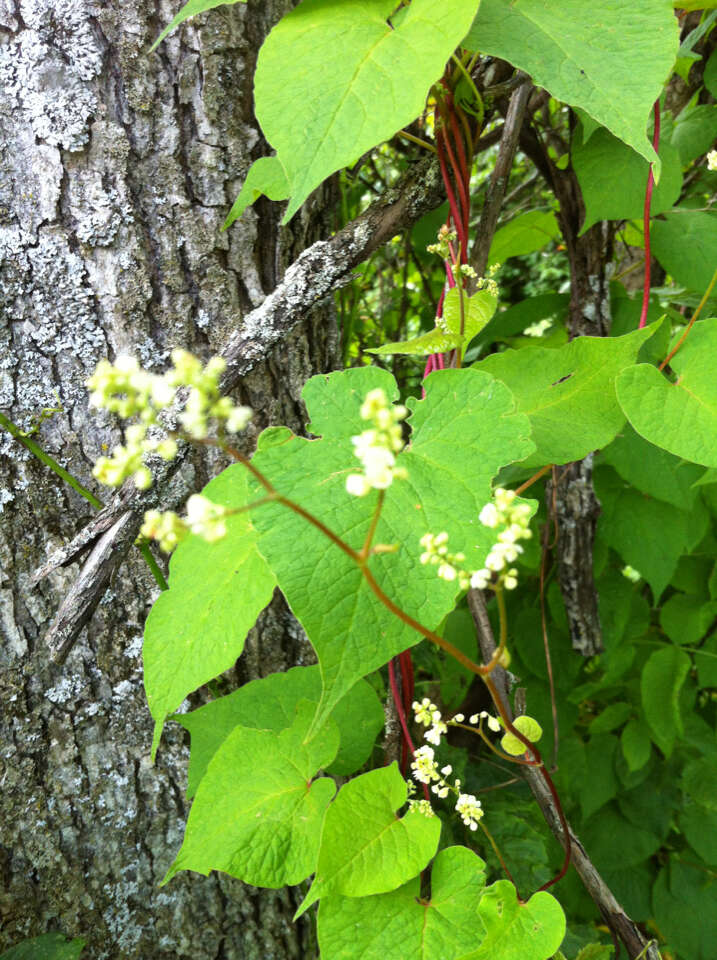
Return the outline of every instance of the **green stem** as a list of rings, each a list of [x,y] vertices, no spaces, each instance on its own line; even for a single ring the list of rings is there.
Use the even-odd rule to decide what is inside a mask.
[[[485,110],[482,98],[470,74],[459,58],[453,54],[452,58],[463,75],[469,84],[474,95],[479,108],[478,127],[482,130],[485,114]]]
[[[0,426],[6,429],[14,438],[18,442],[93,506],[97,509],[103,509],[104,503],[84,486],[52,457],[10,420],[4,414],[0,413]],[[161,590],[166,590],[168,585],[146,542],[143,538],[136,543],[154,578]]]
[[[39,460],[47,466],[58,476],[97,509],[101,509],[104,505],[95,495],[81,484],[77,479],[61,466],[33,440],[3,414],[0,412],[0,426],[6,429],[15,439]]]
[[[152,553],[147,542],[144,538],[139,538],[136,544],[147,564],[160,590],[164,591],[168,589],[168,584]]]

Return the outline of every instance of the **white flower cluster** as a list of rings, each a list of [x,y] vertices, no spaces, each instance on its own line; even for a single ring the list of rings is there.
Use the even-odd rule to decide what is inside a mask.
[[[488,270],[488,276],[478,278],[475,285],[477,290],[485,289],[497,299],[499,296],[499,287],[494,277],[500,268],[501,264],[499,263],[494,263]]]
[[[346,491],[355,496],[365,496],[372,489],[387,489],[395,478],[405,478],[406,470],[395,467],[395,454],[401,451],[404,446],[400,422],[408,415],[405,406],[390,404],[384,391],[379,388],[368,393],[360,409],[360,414],[363,420],[372,421],[373,427],[352,438],[355,456],[362,462],[363,473],[349,474],[346,479]]]
[[[424,726],[430,728],[424,733],[424,738],[436,746],[439,746],[441,737],[447,733],[447,725],[442,719],[441,712],[437,709],[436,705],[427,698],[423,698],[420,704],[415,700],[412,705],[415,716],[415,721]]]
[[[471,575],[471,587],[485,589],[491,581],[494,574],[498,574],[499,583],[507,589],[514,589],[517,585],[517,569],[507,566],[516,560],[524,551],[518,540],[532,538],[532,532],[529,527],[531,509],[527,503],[515,503],[516,495],[514,491],[497,488],[494,493],[494,500],[484,506],[479,515],[479,519],[483,525],[493,529],[503,528],[498,535],[497,540],[487,555],[484,567]]]
[[[621,572],[624,577],[633,583],[637,583],[642,577],[641,573],[630,565],[627,565],[622,568]]]
[[[188,533],[192,533],[209,542],[213,542],[226,536],[226,524],[227,508],[216,504],[199,494],[194,494],[188,500],[186,506],[186,518],[181,518],[172,511],[161,512],[154,510],[145,512],[144,522],[140,533],[147,538],[157,540],[161,549],[167,553],[171,552]]]
[[[464,278],[477,279],[477,272],[473,267],[467,264],[455,264],[453,267],[453,274],[456,282],[460,282],[460,279]]]
[[[444,223],[438,231],[437,239],[437,243],[428,245],[426,249],[430,253],[435,254],[445,261],[449,261],[452,259],[451,246],[457,239],[457,234],[455,230],[451,231]]]
[[[707,165],[709,171],[717,171],[717,150],[710,150],[707,155]]]
[[[459,814],[463,822],[471,831],[475,831],[478,826],[478,821],[483,817],[484,813],[480,802],[474,795],[461,793],[458,798],[455,809]]]
[[[530,325],[523,330],[523,335],[535,338],[540,338],[553,325],[553,318],[546,318]]]
[[[156,454],[166,460],[172,460],[177,454],[177,444],[173,439],[163,436],[159,424],[159,413],[173,404],[178,387],[189,387],[190,391],[185,408],[178,418],[188,435],[198,440],[207,436],[209,417],[218,420],[221,430],[233,433],[245,429],[251,417],[251,408],[237,405],[230,399],[219,395],[219,379],[227,364],[221,357],[212,358],[203,368],[201,361],[186,351],[178,349],[172,352],[173,368],[160,376],[141,369],[135,358],[121,355],[113,365],[104,359],[99,363],[92,377],[87,381],[92,405],[109,410],[126,419],[137,415],[139,422],[129,425],[125,432],[125,444],[115,447],[111,457],[99,457],[92,473],[102,484],[118,487],[130,475],[140,489],[147,489],[152,483],[152,476],[144,461],[146,455]],[[152,426],[157,428],[150,437],[149,432]]]
[[[425,565],[429,564],[438,566],[437,574],[440,578],[450,582],[457,580],[461,589],[468,589],[471,575],[460,566],[465,559],[464,553],[449,554],[446,544],[449,536],[445,531],[435,535],[428,533],[421,538],[420,543],[425,549],[420,558],[421,564]]]
[[[484,815],[480,803],[473,795],[461,793],[461,781],[457,777],[451,785],[446,778],[453,773],[451,764],[440,768],[435,758],[435,751],[432,746],[424,745],[416,749],[411,766],[413,778],[419,782],[430,786],[432,792],[440,799],[446,798],[451,791],[458,797],[456,809],[465,824],[472,830],[476,830],[478,821]],[[441,714],[427,697],[420,703],[414,701],[413,706],[416,721],[426,726],[432,725],[425,735],[427,739],[441,728],[444,734],[447,730],[446,724],[441,720]],[[427,815],[432,815],[430,804],[425,800],[420,802],[413,800],[410,805],[412,809],[416,808]],[[440,732],[431,740],[437,747],[440,743]],[[457,714],[452,720],[460,723],[463,719],[463,715]]]

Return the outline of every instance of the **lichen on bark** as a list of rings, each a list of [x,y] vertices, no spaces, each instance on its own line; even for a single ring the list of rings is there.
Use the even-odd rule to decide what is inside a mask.
[[[287,229],[279,228],[280,211],[262,202],[224,235],[219,228],[252,161],[267,150],[252,116],[250,81],[259,44],[291,0],[255,1],[218,8],[172,35],[154,56],[146,52],[177,4],[80,0],[0,0],[0,211],[0,407],[62,464],[92,489],[91,461],[119,436],[111,422],[88,412],[84,382],[98,360],[128,350],[149,367],[162,368],[175,344],[208,357],[265,297],[303,248],[321,235],[331,195],[319,192]],[[185,821],[186,743],[178,729],[169,729],[156,767],[150,766],[151,720],[144,701],[140,658],[142,627],[157,589],[138,555],[127,558],[62,669],[51,663],[42,637],[78,566],[58,570],[33,589],[29,577],[51,550],[70,540],[91,516],[92,508],[3,433],[0,437],[0,798],[0,952],[22,938],[55,929],[87,938],[94,958],[309,958],[312,949],[306,927],[290,923],[297,901],[292,891],[254,891],[227,877],[179,877],[161,891],[157,885],[179,846]],[[334,367],[338,354],[331,306],[316,310],[242,382],[238,395],[257,410],[257,426],[278,420],[300,430],[304,421],[299,391],[308,375]],[[312,658],[304,636],[278,599],[251,635],[237,676],[243,681]],[[195,456],[183,468],[195,488],[223,465],[219,458]]]

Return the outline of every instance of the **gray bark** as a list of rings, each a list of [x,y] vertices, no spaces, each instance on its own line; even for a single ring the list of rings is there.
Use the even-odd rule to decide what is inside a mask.
[[[287,263],[320,234],[329,197],[319,193],[287,229],[279,229],[279,211],[263,200],[225,235],[219,229],[252,160],[266,151],[252,115],[251,82],[258,47],[270,26],[291,4],[290,0],[263,0],[219,8],[176,31],[154,55],[146,55],[149,45],[180,4],[134,0],[0,0],[0,408],[25,430],[39,423],[44,408],[62,408],[41,420],[35,440],[101,497],[90,475],[93,459],[120,439],[115,424],[88,412],[84,383],[100,357],[132,352],[149,368],[162,369],[176,344],[208,357],[276,285]],[[187,812],[185,797],[187,746],[177,728],[165,736],[156,767],[148,761],[153,726],[143,696],[140,659],[142,626],[157,590],[137,551],[131,552],[62,668],[50,662],[43,636],[79,565],[58,570],[30,589],[30,573],[92,518],[93,508],[3,433],[0,448],[0,951],[25,937],[55,929],[88,939],[91,958],[286,958],[312,956],[309,927],[290,923],[297,899],[293,891],[256,891],[226,877],[182,875],[160,890],[160,881],[180,844]],[[244,380],[235,395],[256,410],[256,430],[273,421],[302,427],[301,387],[309,374],[334,367],[339,354],[328,306],[305,321]],[[275,602],[251,636],[237,672],[241,680],[283,669],[311,654],[283,604]],[[184,480],[199,488],[223,463],[202,453],[186,460]]]

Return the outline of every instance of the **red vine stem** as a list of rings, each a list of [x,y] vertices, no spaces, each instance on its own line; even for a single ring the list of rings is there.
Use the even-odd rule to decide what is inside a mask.
[[[653,163],[650,164],[645,194],[643,217],[643,227],[645,258],[642,306],[639,325],[640,330],[646,324],[649,301],[651,274],[650,222],[651,210],[651,202],[654,185]],[[660,131],[660,102],[658,97],[654,104],[654,123],[653,146],[656,153],[659,147]]]
[[[398,686],[395,668],[395,659],[390,659],[388,665],[388,672],[393,701],[399,718],[405,742],[409,749],[412,756],[415,754],[415,747],[413,743],[408,729],[406,715]],[[424,783],[423,788],[426,801],[430,799],[428,786]],[[401,772],[405,773],[405,769]]]

